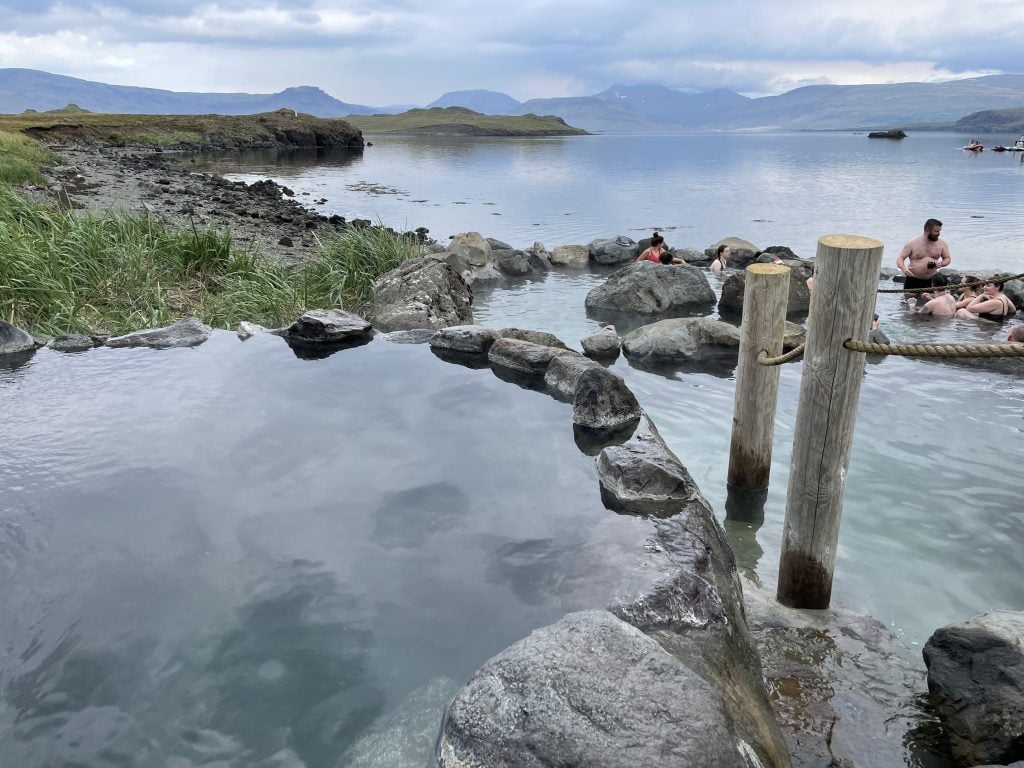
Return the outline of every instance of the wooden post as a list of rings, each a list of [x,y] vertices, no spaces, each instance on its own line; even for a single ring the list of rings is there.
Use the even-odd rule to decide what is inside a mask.
[[[820,609],[829,607],[846,478],[864,364],[864,354],[847,351],[842,344],[848,339],[866,340],[872,322],[883,246],[878,240],[850,235],[826,235],[818,241],[815,282],[812,291],[784,525],[777,595],[780,602],[794,607]]]
[[[763,366],[756,361],[762,349],[772,356],[778,356],[782,351],[790,281],[790,268],[782,265],[756,263],[746,268],[739,360],[736,377],[733,423],[727,481],[729,485],[744,490],[755,491],[767,488],[770,472],[774,426],[780,371],[779,366]]]

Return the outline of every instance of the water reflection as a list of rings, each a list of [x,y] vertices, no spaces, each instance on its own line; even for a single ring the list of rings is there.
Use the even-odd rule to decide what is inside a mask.
[[[737,567],[748,577],[756,580],[758,563],[765,552],[757,540],[757,535],[764,523],[764,509],[768,496],[768,488],[753,491],[727,485],[724,526],[730,544],[736,557]]]

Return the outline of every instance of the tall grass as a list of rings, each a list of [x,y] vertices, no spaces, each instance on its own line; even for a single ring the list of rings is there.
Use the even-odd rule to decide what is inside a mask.
[[[0,130],[0,183],[16,186],[28,184],[45,184],[45,178],[39,170],[40,166],[56,163],[55,156],[24,135]]]
[[[250,250],[235,248],[230,233],[196,226],[175,230],[149,218],[119,214],[91,216],[29,204],[11,189],[0,184],[0,317],[36,334],[85,333],[115,333],[167,324],[182,316],[195,315],[216,327],[230,328],[243,319],[274,327],[289,323],[306,309],[339,307],[362,312],[372,300],[374,279],[416,254],[415,241],[379,228],[351,229],[324,242],[312,261],[292,272]]]

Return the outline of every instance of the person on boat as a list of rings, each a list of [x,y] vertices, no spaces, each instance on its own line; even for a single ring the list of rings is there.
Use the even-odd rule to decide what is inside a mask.
[[[930,314],[939,317],[954,317],[957,311],[956,300],[947,290],[948,278],[942,274],[938,274],[933,277],[932,285],[936,289],[931,293],[931,297],[924,305],[917,309],[917,313]]]
[[[712,272],[719,273],[728,267],[728,260],[731,255],[731,249],[728,245],[722,244],[718,246],[716,258],[712,262],[709,267]]]
[[[1016,314],[1016,307],[1010,299],[1003,291],[1004,278],[1000,275],[996,275],[984,282],[981,295],[977,296],[965,307],[957,310],[956,317],[974,320],[981,319],[1000,322]]]
[[[977,290],[980,286],[981,282],[976,276],[970,275],[964,275],[961,279],[959,287],[959,293],[956,303],[956,308],[959,309],[966,307],[973,299],[979,295]]]
[[[952,263],[948,245],[940,238],[942,222],[932,217],[925,221],[923,234],[907,242],[895,261],[896,265],[905,276],[904,289],[926,288],[932,286],[932,278],[938,271]],[[915,293],[904,294],[907,299],[916,298]]]
[[[659,233],[654,232],[652,236],[650,246],[638,255],[636,262],[648,261],[658,264],[686,264],[684,260],[680,259],[667,251],[664,244],[664,239]]]
[[[1024,324],[1017,325],[1011,328],[1007,336],[1007,342],[1016,343],[1024,343]]]

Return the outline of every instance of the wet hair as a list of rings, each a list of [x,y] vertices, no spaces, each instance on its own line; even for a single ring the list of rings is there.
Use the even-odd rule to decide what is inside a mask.
[[[930,218],[925,221],[924,227],[925,231],[934,227],[939,227],[944,226],[940,220],[934,218]]]
[[[664,243],[664,239],[658,232],[654,232],[651,239],[651,246],[656,246],[660,245]]]
[[[1024,325],[1017,325],[1010,329],[1008,336],[1008,341],[1022,343],[1024,343]]]
[[[1008,276],[1004,274],[995,274],[988,278],[984,279],[983,284],[993,284],[1001,291],[1002,291]]]
[[[724,250],[731,247],[725,244],[722,244],[718,246],[717,251],[717,255],[720,257]]]
[[[932,276],[932,287],[945,289],[948,285],[948,277],[943,274],[939,273]]]
[[[673,260],[673,255],[666,250],[659,255],[659,259],[662,264],[672,264]]]

